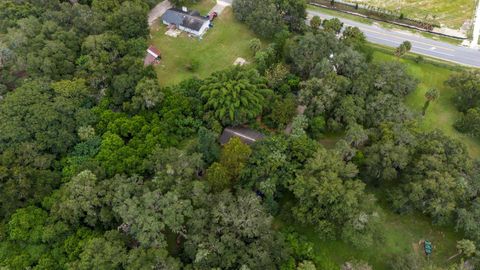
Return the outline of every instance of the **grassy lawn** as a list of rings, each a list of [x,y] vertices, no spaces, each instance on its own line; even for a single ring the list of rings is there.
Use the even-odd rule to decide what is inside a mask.
[[[381,218],[381,228],[382,233],[375,242],[373,246],[366,249],[358,249],[341,241],[325,240],[321,239],[313,229],[293,225],[299,233],[305,236],[308,240],[314,244],[315,252],[330,258],[339,265],[347,261],[358,260],[362,260],[367,262],[376,270],[388,269],[387,264],[390,257],[399,255],[413,253],[423,256],[423,245],[419,242],[426,239],[431,241],[434,247],[434,251],[428,260],[433,264],[441,266],[445,265],[445,261],[451,256],[456,253],[456,241],[462,238],[450,228],[435,227],[431,224],[431,220],[419,214],[398,215],[385,207],[379,206],[377,210]],[[282,221],[277,221],[277,225],[282,226]]]
[[[471,156],[476,157],[480,157],[480,143],[478,140],[458,132],[454,129],[453,125],[458,118],[460,113],[456,109],[452,101],[454,94],[453,89],[447,87],[444,83],[454,71],[449,68],[436,65],[426,62],[420,63],[416,63],[412,60],[408,59],[402,59],[398,60],[397,57],[382,51],[375,51],[374,56],[374,61],[400,61],[406,64],[412,75],[419,79],[420,83],[417,89],[407,97],[406,102],[409,107],[420,115],[425,101],[425,93],[431,88],[437,88],[440,93],[440,98],[436,101],[431,103],[426,113],[425,117],[421,118],[420,122],[421,128],[427,130],[440,129],[450,136],[463,142],[467,147]]]
[[[232,13],[231,8],[227,8],[214,22],[214,27],[207,32],[202,40],[195,38],[190,38],[185,33],[177,38],[173,38],[165,35],[166,27],[160,25],[160,29],[152,34],[152,42],[162,53],[162,61],[156,68],[159,81],[162,86],[166,86],[181,82],[181,81],[195,76],[203,78],[216,71],[232,66],[237,57],[241,57],[247,59],[247,61],[252,61],[252,55],[249,49],[248,42],[256,36],[244,25],[236,21]],[[187,70],[186,66],[193,62],[191,61],[197,61],[199,65],[195,72]],[[201,5],[206,1],[202,1]]]
[[[210,10],[216,5],[216,0],[202,0],[199,2],[188,6],[189,11],[190,10],[194,10],[199,11],[201,15],[207,15]]]
[[[340,133],[331,133],[323,134],[321,139],[320,139],[317,141],[325,147],[325,148],[330,149],[334,148],[337,142],[344,137],[344,133],[342,132],[338,132]]]
[[[462,26],[465,21],[472,19],[474,14],[476,0],[347,0],[350,2],[354,3],[358,2],[377,7],[402,13],[408,18],[420,20],[430,19],[451,28],[458,29]]]

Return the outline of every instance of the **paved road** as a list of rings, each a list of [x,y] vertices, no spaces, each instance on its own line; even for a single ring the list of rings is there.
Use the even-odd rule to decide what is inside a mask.
[[[476,67],[480,67],[480,50],[454,45],[447,43],[438,41],[423,37],[423,36],[406,31],[384,29],[377,25],[373,24],[374,25],[365,24],[342,18],[338,18],[347,26],[356,26],[364,33],[368,41],[378,44],[394,47],[398,47],[402,42],[407,40],[412,43],[412,52],[464,65]],[[323,19],[329,19],[335,17],[318,11],[307,10],[309,17],[319,16]]]

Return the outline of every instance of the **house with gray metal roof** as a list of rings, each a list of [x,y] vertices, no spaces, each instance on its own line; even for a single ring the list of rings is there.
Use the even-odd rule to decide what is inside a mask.
[[[165,25],[171,26],[175,26],[176,28],[194,35],[197,36],[201,36],[208,30],[210,23],[209,19],[203,17],[196,11],[190,12],[175,8],[171,8],[166,11],[162,17],[162,20]]]
[[[265,135],[254,130],[244,127],[229,127],[225,128],[219,139],[221,145],[223,145],[227,143],[231,138],[235,137],[239,138],[242,142],[249,145],[254,143],[265,138]]]

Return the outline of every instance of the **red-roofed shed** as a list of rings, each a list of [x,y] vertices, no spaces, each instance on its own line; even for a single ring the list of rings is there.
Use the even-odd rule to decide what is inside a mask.
[[[147,54],[144,60],[144,66],[153,65],[151,64],[156,64],[160,61],[161,57],[161,52],[156,48],[152,45],[150,45],[147,50]]]

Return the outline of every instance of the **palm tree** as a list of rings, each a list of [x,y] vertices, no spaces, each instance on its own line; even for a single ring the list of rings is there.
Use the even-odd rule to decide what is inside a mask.
[[[228,70],[213,73],[210,77],[205,80],[205,84],[201,87],[202,97],[205,101],[204,105],[206,109],[211,111],[216,119],[220,121],[224,124],[231,124],[238,125],[254,119],[262,112],[266,97],[271,92],[267,88],[264,78],[259,75],[257,71],[252,69],[246,70],[240,67],[236,67]]]
[[[315,32],[319,31],[318,30],[321,25],[322,20],[321,19],[319,16],[314,16],[310,21],[310,25],[313,31]]]
[[[422,115],[425,115],[426,113],[426,111],[429,106],[430,102],[437,100],[439,97],[439,92],[436,88],[432,88],[428,90],[425,95],[426,101],[424,105]]]
[[[396,49],[395,54],[395,55],[399,57],[403,56],[403,55],[411,50],[412,46],[412,45],[409,41],[405,41]]]
[[[260,39],[256,38],[254,38],[249,41],[248,45],[254,56],[256,55],[256,54],[261,48],[262,43],[261,43]]]

